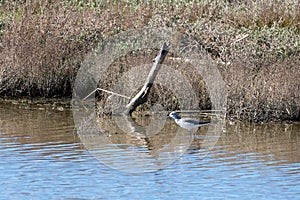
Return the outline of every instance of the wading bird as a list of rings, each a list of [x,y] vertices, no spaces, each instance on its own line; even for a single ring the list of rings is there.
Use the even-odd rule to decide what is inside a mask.
[[[199,120],[191,118],[182,118],[174,111],[172,112],[168,115],[168,118],[172,118],[176,121],[174,122],[181,127],[190,131],[194,128],[196,128],[202,126],[207,125],[211,122],[200,122]]]

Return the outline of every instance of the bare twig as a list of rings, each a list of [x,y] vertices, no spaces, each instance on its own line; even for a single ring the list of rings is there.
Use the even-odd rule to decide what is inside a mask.
[[[234,44],[248,37],[249,35],[250,34],[245,34],[245,35],[238,39],[237,39],[230,44]]]
[[[120,94],[107,90],[101,88],[97,88],[94,90],[84,98],[83,97],[83,102],[85,100],[95,92],[99,90],[101,91],[105,91],[104,92],[112,94],[118,96],[129,99],[131,98],[124,95]]]

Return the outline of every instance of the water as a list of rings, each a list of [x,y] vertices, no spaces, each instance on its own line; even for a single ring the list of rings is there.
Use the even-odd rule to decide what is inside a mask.
[[[107,151],[97,145],[102,136],[93,135],[81,136],[75,129],[71,110],[51,103],[47,105],[40,105],[18,104],[2,102],[0,106],[0,199],[300,199],[300,123],[276,123],[262,124],[240,123],[227,123],[214,147],[208,154],[204,154],[203,142],[208,128],[198,131],[190,145],[178,159],[161,169],[145,173],[126,173],[126,166],[129,162],[120,151]],[[117,128],[112,128],[103,135],[120,148],[129,149],[139,155],[144,155],[143,159],[160,161],[161,155],[173,155],[177,149],[166,148],[178,129],[172,121],[167,121],[164,126],[163,134],[153,134],[145,138],[140,135],[130,135],[119,132]],[[115,161],[116,165],[124,165],[123,171],[112,169],[116,167],[104,162],[99,162],[99,153],[105,154],[110,153],[109,162]],[[108,129],[112,122],[106,119],[101,119],[100,124]],[[137,118],[138,123],[143,125],[147,120]],[[159,151],[162,147],[165,151]],[[180,138],[181,142],[185,138]],[[135,159],[133,155],[131,159]]]

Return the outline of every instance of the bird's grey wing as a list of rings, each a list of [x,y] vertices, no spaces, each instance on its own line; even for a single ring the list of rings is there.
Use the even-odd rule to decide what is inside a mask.
[[[199,122],[198,120],[191,118],[185,118],[184,122],[185,120],[185,122],[197,125],[202,125],[210,123],[211,122]]]
[[[197,124],[201,125],[205,125],[211,123],[209,122],[200,122]]]
[[[195,119],[191,118],[184,118],[184,122],[192,124],[199,124],[199,121]]]

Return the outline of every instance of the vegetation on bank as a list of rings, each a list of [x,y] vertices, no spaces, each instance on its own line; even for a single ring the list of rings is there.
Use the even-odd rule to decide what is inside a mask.
[[[26,1],[13,1],[1,0],[0,7],[0,95],[5,97],[18,97],[22,96],[37,97],[64,97],[71,96],[72,88],[76,73],[87,53],[100,42],[111,36],[124,31],[146,27],[160,28],[165,27],[193,36],[211,56],[217,65],[228,87],[228,116],[239,119],[252,121],[273,120],[300,120],[300,8],[298,0],[281,1],[277,0],[197,0],[183,1],[177,0],[169,1],[165,0],[153,1],[104,1],[96,0],[84,1],[80,0]],[[201,77],[193,77],[194,83],[200,96],[202,109],[209,109],[210,103]],[[141,53],[133,58],[145,63],[150,61]],[[164,93],[163,88],[156,86],[159,101],[166,101],[159,95]],[[119,76],[111,71],[111,84]],[[172,110],[174,106],[171,101],[167,106]],[[182,73],[190,74],[189,70]]]

